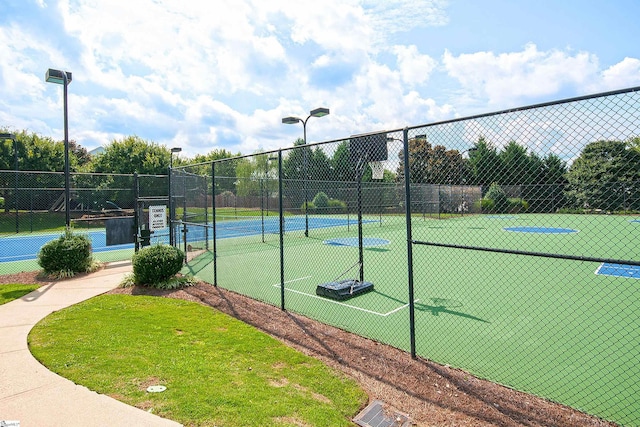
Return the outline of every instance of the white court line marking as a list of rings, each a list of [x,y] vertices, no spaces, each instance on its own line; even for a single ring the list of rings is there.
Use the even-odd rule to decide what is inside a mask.
[[[291,292],[321,300],[327,302],[346,307],[351,308],[371,314],[383,317],[386,317],[399,311],[409,306],[408,303],[397,308],[389,312],[385,313],[381,313],[344,303],[304,292],[293,289],[285,288],[284,289]],[[311,278],[313,276],[307,276],[287,281],[285,281],[285,284],[303,280]],[[271,285],[274,287],[281,287],[280,283]],[[419,301],[419,299],[415,299],[414,303]]]

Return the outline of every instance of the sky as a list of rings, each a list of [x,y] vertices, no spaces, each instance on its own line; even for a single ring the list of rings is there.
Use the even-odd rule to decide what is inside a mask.
[[[62,86],[44,82],[48,68],[72,71],[72,81],[68,87],[69,138],[90,150],[131,135],[168,147],[182,147],[181,156],[191,157],[221,149],[243,154],[288,147],[304,134],[302,124],[286,125],[280,119],[292,115],[304,119],[317,107],[330,108],[330,116],[310,118],[306,125],[308,143],[344,138],[354,134],[395,129],[640,85],[640,0],[318,0],[0,0],[0,128],[33,132],[59,140],[64,139]]]

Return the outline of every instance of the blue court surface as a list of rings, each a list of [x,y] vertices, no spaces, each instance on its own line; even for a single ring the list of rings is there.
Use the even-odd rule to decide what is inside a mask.
[[[0,262],[20,261],[36,259],[38,251],[44,244],[61,236],[62,233],[13,236],[0,238]],[[218,221],[216,225],[216,235],[217,239],[252,236],[262,234],[278,234],[280,229],[278,216],[273,216],[268,218],[252,217],[245,219]],[[100,252],[134,248],[134,244],[127,244],[106,246],[106,233],[103,229],[99,231],[78,231],[78,233],[87,235],[91,239],[93,252]],[[308,217],[309,229],[315,229],[340,226],[357,226],[357,219],[349,219],[325,217]],[[209,240],[213,238],[213,230],[211,225],[207,227],[189,224],[187,228],[187,241],[191,242]],[[305,217],[285,217],[285,233],[289,232],[305,230],[306,224]],[[169,231],[166,229],[157,231],[151,235],[151,243],[169,243]],[[177,226],[178,237],[182,242],[183,236],[182,226]],[[376,222],[371,220],[363,220],[363,223]]]
[[[263,218],[259,217],[249,217],[218,221],[216,224],[216,235],[218,239],[256,235],[263,233],[268,234],[278,234],[280,230],[279,219],[277,215]],[[308,218],[309,229],[317,229],[341,226],[357,226],[357,219],[338,218],[332,217],[316,217],[312,216]],[[285,217],[285,224],[284,229],[285,233],[289,232],[305,230],[306,224],[306,220],[304,216],[294,216],[290,217]],[[200,231],[202,239],[195,236],[189,240],[204,240],[204,232]],[[373,220],[363,220],[363,224],[366,223],[377,222]],[[196,228],[205,229],[201,227],[191,227]]]
[[[324,240],[323,244],[334,246],[342,246],[359,247],[359,239],[356,237],[348,237],[346,238],[339,238]],[[382,246],[390,244],[390,241],[386,239],[376,238],[369,238],[365,237],[362,240],[363,247],[367,247]]]
[[[0,262],[20,261],[27,260],[36,259],[40,248],[49,241],[59,238],[63,233],[50,234],[42,234],[21,236],[3,237],[0,240]],[[134,244],[129,244],[109,246],[106,245],[106,231],[92,231],[88,232],[78,232],[87,236],[91,239],[93,252],[99,252],[133,248]]]
[[[526,226],[522,226],[520,227],[508,227],[504,228],[505,231],[527,233],[555,234],[561,234],[574,233],[578,232],[578,230],[567,228],[544,227]]]
[[[624,277],[629,278],[640,279],[640,266],[619,264],[611,263],[602,263],[598,268],[595,273],[599,275],[613,276],[618,277]]]

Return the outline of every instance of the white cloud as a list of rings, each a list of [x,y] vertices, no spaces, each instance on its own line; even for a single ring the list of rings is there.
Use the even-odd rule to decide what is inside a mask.
[[[640,85],[640,59],[626,57],[620,62],[613,65],[601,73],[602,79],[597,86],[602,90],[613,90],[622,89],[634,86]]]
[[[25,127],[57,138],[61,133],[61,89],[44,83],[43,74],[48,66],[73,70],[74,81],[70,88],[70,132],[80,144],[91,147],[131,134],[162,144],[180,144],[187,156],[220,148],[244,152],[288,146],[303,133],[299,126],[282,126],[281,117],[304,114],[318,106],[330,107],[331,115],[311,125],[308,139],[315,142],[378,129],[389,129],[452,118],[472,104],[476,113],[498,106],[512,107],[530,99],[603,88],[612,89],[638,84],[639,59],[628,58],[602,71],[594,54],[569,50],[540,50],[532,43],[515,52],[472,52],[454,55],[443,48],[442,59],[426,55],[421,29],[447,25],[447,0],[328,0],[322,2],[302,0],[293,6],[288,0],[193,0],[185,2],[178,0],[60,0],[55,2],[34,0],[25,9],[32,25],[10,20],[0,25],[0,54],[13,60],[0,65],[0,119],[8,126]],[[44,36],[43,28],[57,27],[57,37]]]
[[[365,0],[362,3],[373,23],[372,27],[378,29],[381,34],[386,34],[400,32],[406,32],[418,27],[446,25],[449,21],[448,17],[445,11],[448,4],[448,0],[387,0],[383,1],[375,0]]]
[[[567,85],[574,87],[584,85],[592,81],[598,73],[598,60],[595,55],[585,52],[580,52],[574,55],[560,50],[539,51],[535,44],[528,44],[522,51],[498,54],[491,52],[480,52],[455,56],[447,50],[443,56],[443,63],[449,75],[457,80],[462,86],[464,90],[476,97],[488,99],[489,104],[502,106],[511,105],[526,98],[532,98],[554,94]]]
[[[421,84],[428,80],[429,77],[437,65],[437,61],[427,55],[421,55],[415,45],[406,46],[398,45],[393,47],[392,51],[396,54],[397,58],[398,66],[403,82],[409,85]]]

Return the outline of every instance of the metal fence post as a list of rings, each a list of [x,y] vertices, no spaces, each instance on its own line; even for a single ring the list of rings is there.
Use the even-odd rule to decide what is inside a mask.
[[[408,282],[409,304],[410,342],[410,347],[411,357],[415,359],[416,355],[415,330],[415,315],[414,292],[413,258],[412,254],[411,203],[411,196],[410,187],[411,183],[409,161],[408,128],[403,129],[403,144],[404,166],[405,194],[405,206],[406,224],[407,246]]]
[[[285,269],[284,260],[284,243],[283,238],[285,230],[283,203],[283,182],[282,178],[283,174],[282,167],[282,150],[278,150],[278,166],[279,206],[279,225],[280,223],[279,232],[280,254],[280,275],[281,297],[281,309],[285,310],[285,287],[284,267]]]
[[[216,223],[217,225],[216,216],[216,198],[215,187],[216,183],[215,174],[215,162],[212,162],[211,168],[212,180],[212,213],[213,219],[212,223],[213,225],[213,261],[214,283],[214,287],[218,287],[217,278],[217,249],[216,242],[217,238],[216,233]]]
[[[174,213],[174,209],[172,193],[172,173],[173,169],[172,166],[169,166],[168,173],[168,179],[169,215],[169,243],[171,246],[175,246],[174,237],[174,223],[173,223],[175,215]]]
[[[136,171],[134,174],[134,222],[135,238],[134,249],[137,254],[140,248],[139,234],[140,236],[139,227],[140,223],[139,204],[139,179],[138,174]]]
[[[208,213],[208,189],[207,182],[208,180],[206,175],[203,177],[204,181],[204,191],[205,195],[204,208],[204,215],[205,219],[204,223],[205,245],[205,250],[209,251],[209,242]]]

